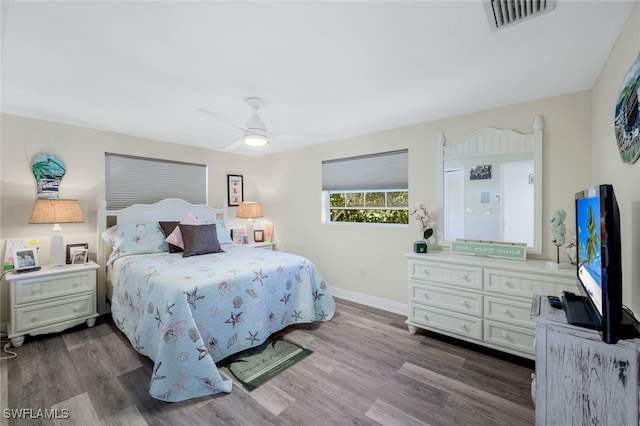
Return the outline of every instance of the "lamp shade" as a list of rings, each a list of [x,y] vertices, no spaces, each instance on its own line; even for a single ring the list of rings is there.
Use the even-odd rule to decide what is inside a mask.
[[[31,224],[48,224],[71,223],[77,223],[84,222],[83,215],[77,200],[65,199],[37,199],[30,221]]]
[[[244,202],[239,205],[237,210],[236,217],[239,218],[248,219],[259,218],[263,216],[262,207],[260,202]]]

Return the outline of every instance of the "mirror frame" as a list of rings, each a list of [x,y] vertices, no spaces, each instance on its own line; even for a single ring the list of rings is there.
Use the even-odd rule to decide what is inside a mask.
[[[536,115],[533,122],[533,133],[525,134],[509,129],[484,128],[464,137],[451,146],[445,146],[445,138],[443,133],[438,134],[438,204],[437,224],[438,228],[437,237],[437,245],[443,247],[450,247],[452,242],[443,240],[444,220],[444,165],[447,160],[476,158],[501,155],[510,155],[528,153],[532,153],[534,162],[534,241],[533,246],[527,246],[527,254],[542,254],[542,188],[543,184],[542,165],[542,156],[544,123],[541,115]]]

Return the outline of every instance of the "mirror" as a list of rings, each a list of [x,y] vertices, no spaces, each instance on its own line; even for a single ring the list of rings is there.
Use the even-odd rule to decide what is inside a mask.
[[[538,254],[542,252],[541,224],[542,160],[542,137],[544,124],[541,116],[536,116],[533,123],[533,133],[523,134],[513,130],[488,128],[479,130],[450,146],[445,146],[444,134],[439,134],[439,180],[438,245],[447,246],[459,239],[527,244],[527,253]]]

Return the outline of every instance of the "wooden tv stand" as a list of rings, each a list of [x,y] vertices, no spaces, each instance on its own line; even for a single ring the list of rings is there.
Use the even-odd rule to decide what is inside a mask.
[[[536,407],[536,425],[569,425],[574,424],[627,425],[639,425],[639,377],[640,339],[622,340],[613,345],[604,343],[598,331],[574,326],[567,324],[564,311],[551,308],[546,296],[534,295],[532,307],[532,315],[536,323],[536,370],[532,385],[532,393]]]

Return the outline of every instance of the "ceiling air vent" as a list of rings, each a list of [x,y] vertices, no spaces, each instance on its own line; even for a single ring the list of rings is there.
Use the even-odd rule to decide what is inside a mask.
[[[488,0],[483,3],[488,17],[491,30],[494,31],[507,27],[514,24],[550,11],[555,8],[555,0]]]

